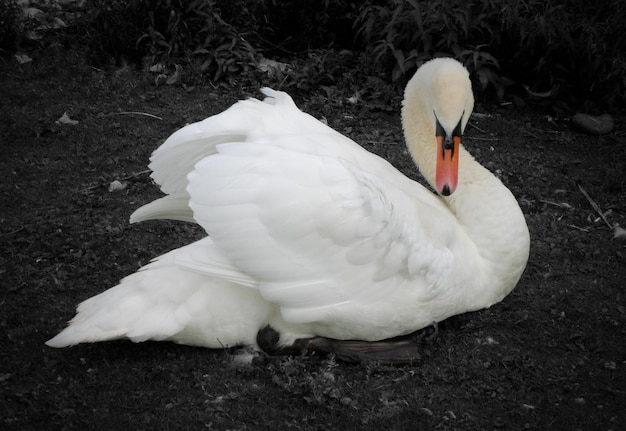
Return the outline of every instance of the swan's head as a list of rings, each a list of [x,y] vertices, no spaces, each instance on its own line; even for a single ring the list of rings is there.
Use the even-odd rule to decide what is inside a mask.
[[[455,191],[458,181],[458,165],[462,135],[473,108],[474,100],[468,72],[462,64],[451,58],[437,58],[426,63],[419,68],[408,84],[405,93],[403,112],[403,122],[409,147],[422,172],[440,194],[446,196]],[[432,173],[431,163],[434,162],[435,169]],[[424,156],[432,160],[424,160]]]

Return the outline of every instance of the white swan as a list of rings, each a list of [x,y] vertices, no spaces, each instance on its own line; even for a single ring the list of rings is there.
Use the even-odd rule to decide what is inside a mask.
[[[407,85],[401,114],[408,148],[425,178],[441,196],[437,196],[347,138],[299,110],[287,94],[264,88],[265,100],[242,100],[224,112],[178,130],[153,154],[150,166],[155,180],[167,196],[142,207],[131,216],[131,222],[162,217],[198,222],[210,236],[165,254],[105,292],[83,302],[67,328],[46,343],[55,347],[123,338],[138,342],[151,339],[215,348],[238,345],[252,345],[279,353],[289,352],[290,346],[309,347],[301,340],[326,340],[341,354],[340,340],[376,341],[407,334],[457,314],[488,307],[502,300],[517,284],[529,256],[529,233],[522,213],[512,193],[460,145],[461,136],[472,111],[474,101],[468,72],[453,59],[435,59],[421,66]],[[382,344],[361,343],[362,352],[376,351]]]

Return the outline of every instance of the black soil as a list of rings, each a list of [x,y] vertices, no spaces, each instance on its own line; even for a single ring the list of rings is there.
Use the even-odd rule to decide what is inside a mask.
[[[240,352],[207,350],[166,343],[110,342],[58,350],[43,345],[74,315],[74,307],[81,301],[110,287],[157,255],[203,236],[200,228],[178,222],[150,222],[129,226],[128,217],[134,209],[160,195],[145,171],[150,154],[173,130],[221,111],[238,99],[256,94],[254,89],[155,87],[148,76],[126,69],[103,71],[85,66],[70,54],[44,56],[24,65],[6,61],[0,70],[0,223],[0,326],[4,339],[0,346],[0,428],[7,430],[106,429],[229,429],[233,430],[318,429],[508,429],[619,430],[626,421],[626,240],[617,238],[581,190],[581,186],[610,224],[626,225],[626,138],[623,117],[617,117],[617,130],[605,136],[588,136],[571,129],[567,122],[553,121],[536,107],[483,106],[466,131],[465,144],[478,160],[498,175],[517,197],[526,216],[533,242],[527,270],[512,295],[490,309],[455,317],[439,325],[437,336],[422,340],[422,359],[413,365],[347,364],[328,356],[258,357],[246,364]],[[296,100],[299,106],[392,162],[410,177],[417,172],[403,146],[398,111],[389,113],[325,98],[321,95]],[[126,188],[109,192],[109,184],[118,179]],[[76,125],[55,123],[66,112]]]

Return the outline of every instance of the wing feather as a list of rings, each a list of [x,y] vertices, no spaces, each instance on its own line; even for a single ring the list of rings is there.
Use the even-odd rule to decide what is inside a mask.
[[[177,264],[186,269],[257,289],[264,299],[277,304],[286,322],[310,324],[313,332],[336,338],[380,339],[396,335],[401,328],[419,327],[446,317],[446,297],[451,289],[462,288],[456,280],[450,280],[451,268],[463,279],[464,267],[472,269],[472,262],[456,262],[454,250],[470,246],[465,233],[442,201],[432,193],[400,173],[387,162],[298,109],[287,94],[265,89],[266,99],[239,102],[225,112],[184,128],[174,134],[154,153],[150,167],[154,170],[153,177],[170,196],[138,210],[140,220],[160,215],[188,218],[191,208],[194,218],[211,235],[209,248],[193,247],[193,255],[179,254]],[[366,328],[360,324],[364,312],[371,324]],[[440,300],[443,306],[434,308],[433,302]]]
[[[267,97],[262,101],[251,99],[239,101],[225,111],[201,121],[187,125],[173,133],[151,156],[149,167],[152,171],[151,177],[169,197],[162,198],[140,208],[131,215],[131,223],[152,219],[162,219],[166,218],[187,221],[192,221],[188,204],[189,196],[186,190],[188,182],[187,177],[197,162],[215,153],[217,145],[234,142],[247,142],[282,134],[327,131],[335,132],[309,115],[298,110],[290,96],[285,93],[265,88],[261,90]]]
[[[211,236],[219,248],[237,268],[257,280],[262,296],[280,306],[284,319],[295,323],[338,322],[362,311],[363,305],[394,298],[410,283],[424,288],[415,294],[432,296],[454,264],[454,255],[449,252],[459,233],[455,222],[444,205],[428,191],[405,177],[379,157],[361,150],[355,156],[353,147],[343,147],[333,134],[305,135],[278,137],[262,142],[233,143],[218,145],[216,154],[199,162],[189,177],[190,204],[195,218]],[[438,230],[434,236],[420,228],[419,219],[438,219],[439,223],[425,223],[420,226],[439,225],[446,216],[452,221],[449,232]],[[328,145],[343,149],[343,157],[324,156],[323,147]],[[429,214],[419,214],[419,208],[430,209]]]

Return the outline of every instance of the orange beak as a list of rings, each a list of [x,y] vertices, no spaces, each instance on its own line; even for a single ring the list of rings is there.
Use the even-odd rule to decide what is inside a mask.
[[[454,192],[457,186],[458,180],[458,168],[460,136],[453,136],[451,140],[447,139],[443,136],[436,136],[437,144],[437,155],[435,179],[435,186],[438,193],[444,196],[448,196]]]

